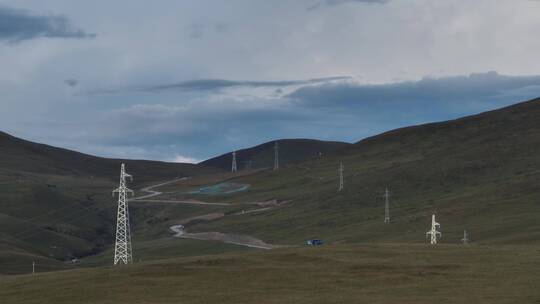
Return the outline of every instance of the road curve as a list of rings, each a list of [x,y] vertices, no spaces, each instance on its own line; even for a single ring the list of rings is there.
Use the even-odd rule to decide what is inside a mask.
[[[129,199],[129,201],[145,202],[152,203],[169,203],[178,204],[201,205],[207,205],[228,206],[232,204],[224,203],[211,203],[194,200],[171,200],[149,199],[163,194],[163,192],[157,191],[153,189],[184,180],[190,179],[187,177],[182,177],[184,178],[179,178],[169,181],[150,186],[140,189],[141,193],[142,192],[148,193],[147,194]]]
[[[191,239],[217,241],[251,248],[264,249],[266,250],[282,246],[275,246],[253,237],[247,235],[227,234],[219,232],[211,232],[191,233],[185,232],[185,225],[195,220],[214,220],[226,216],[222,213],[212,213],[181,220],[180,223],[169,227],[172,232],[175,233],[174,237]],[[143,188],[139,191],[147,193],[147,194],[129,199],[131,201],[138,202],[161,203],[200,205],[231,206],[233,204],[225,203],[211,203],[193,200],[173,200],[151,199],[164,193],[153,189],[184,180],[190,177],[185,177],[161,183]],[[247,210],[232,214],[235,216],[270,210],[273,208],[264,206],[263,208]],[[245,203],[249,205],[260,205],[265,203]],[[279,206],[280,204],[274,205]]]

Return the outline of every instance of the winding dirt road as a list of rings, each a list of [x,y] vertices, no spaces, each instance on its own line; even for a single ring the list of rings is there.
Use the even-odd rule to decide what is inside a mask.
[[[219,241],[225,243],[260,249],[270,249],[284,246],[273,245],[248,235],[230,234],[218,232],[210,232],[190,233],[185,230],[185,226],[194,221],[210,221],[219,219],[227,216],[223,213],[217,213],[215,212],[180,220],[176,225],[168,227],[174,233],[174,237],[181,238],[214,241]],[[224,203],[212,203],[193,200],[173,200],[151,199],[164,193],[153,189],[188,179],[184,178],[176,179],[143,188],[139,191],[147,193],[147,194],[130,199],[130,201],[154,203],[168,203],[179,204],[202,205],[227,206],[231,206],[234,204]],[[278,203],[277,201],[272,201],[268,202],[244,203],[247,205],[256,205],[262,208],[244,210],[230,215],[232,216],[246,215],[253,213],[267,211],[289,202]]]
[[[149,199],[163,194],[164,193],[152,189],[160,187],[170,184],[189,179],[188,177],[183,177],[185,178],[180,178],[147,187],[141,189],[140,191],[148,194],[132,198],[128,201],[146,202],[155,203],[168,203],[179,204],[202,205],[207,205],[228,206],[232,204],[224,203],[213,203],[205,202],[194,200],[171,200]]]

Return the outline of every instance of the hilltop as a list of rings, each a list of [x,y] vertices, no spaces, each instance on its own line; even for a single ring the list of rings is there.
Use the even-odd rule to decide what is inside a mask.
[[[121,163],[125,163],[132,174],[137,176],[137,182],[172,178],[180,176],[190,176],[215,172],[215,170],[205,169],[194,164],[176,163],[170,163],[155,161],[139,160],[111,159],[93,156],[65,149],[28,141],[15,137],[0,131],[0,169],[8,171],[23,172],[56,175],[71,176],[102,177],[115,180]]]
[[[325,155],[330,152],[347,147],[349,143],[333,141],[326,141],[307,139],[281,139],[279,140],[267,142],[256,146],[236,151],[237,165],[239,170],[248,169],[264,168],[273,167],[274,163],[274,150],[276,141],[279,147],[280,161],[280,165],[284,166],[305,161]],[[224,170],[231,170],[232,152],[230,152],[201,162],[200,164],[205,166],[223,169]]]
[[[136,257],[146,260],[244,250],[236,245],[172,238],[169,227],[192,218],[186,226],[190,233],[216,232],[254,237],[271,244],[296,246],[311,238],[322,238],[329,244],[354,243],[423,243],[433,212],[442,225],[443,243],[458,244],[465,229],[475,244],[535,244],[540,235],[540,157],[537,152],[540,148],[540,98],[501,109],[450,121],[401,128],[362,140],[354,144],[337,143],[323,155],[304,153],[300,162],[290,161],[279,170],[273,171],[267,163],[260,169],[247,169],[239,166],[240,172],[229,174],[230,155],[225,154],[213,160],[215,169],[210,168],[210,160],[197,165],[182,165],[150,162],[128,163],[130,174],[138,170],[145,182],[134,187],[159,183],[176,177],[189,175],[193,178],[165,185],[156,189],[164,192],[153,202],[131,202]],[[2,171],[3,194],[10,188],[12,197],[2,197],[3,217],[2,242],[10,260],[15,252],[25,252],[61,260],[71,255],[82,256],[92,253],[101,253],[88,261],[91,265],[110,264],[110,246],[114,229],[114,205],[109,195],[116,182],[118,160],[105,160],[54,148],[50,150],[81,158],[109,170],[112,177],[92,177],[93,171],[88,172],[83,161],[74,161],[72,171],[61,160],[67,157],[50,156],[41,151],[32,156],[31,142],[19,148],[20,161],[31,156],[36,163],[48,163],[51,168],[32,172],[13,172],[14,168]],[[253,154],[239,152],[239,164],[246,155],[266,159],[271,164],[273,153],[273,141],[251,149]],[[383,193],[386,186],[391,190],[391,224],[384,224]],[[46,215],[46,210],[57,210],[63,206],[74,206],[68,211],[84,217],[85,221],[63,219],[68,213]],[[343,161],[345,168],[345,190],[338,193],[338,163]],[[287,150],[287,141],[280,141],[280,160],[293,159],[294,150]],[[219,204],[196,206],[166,202],[192,200]],[[18,231],[29,226],[31,237],[17,238]],[[213,189],[242,189],[234,192],[200,191],[209,187]],[[313,143],[309,151],[321,151],[321,145]],[[35,149],[49,149],[38,145]],[[147,170],[136,168],[144,165]]]
[[[318,237],[333,242],[405,242],[422,243],[430,221],[430,215],[435,213],[442,226],[444,243],[459,243],[464,230],[468,230],[476,243],[525,244],[537,243],[540,236],[540,155],[540,98],[501,109],[450,121],[402,128],[359,141],[353,145],[328,153],[322,157],[284,168],[276,172],[265,170],[233,178],[230,182],[251,185],[248,191],[218,197],[204,197],[213,201],[293,201],[289,205],[267,212],[244,217],[230,217],[214,221],[199,223],[190,228],[197,231],[220,231],[254,235],[270,243],[301,244],[304,239]],[[384,211],[382,195],[387,185],[391,192],[391,205],[392,223],[383,224]],[[345,191],[337,192],[338,180],[337,168],[341,160],[345,166]]]

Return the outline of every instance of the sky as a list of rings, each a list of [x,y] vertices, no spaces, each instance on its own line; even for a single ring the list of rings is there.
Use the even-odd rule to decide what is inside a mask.
[[[540,17],[540,1],[530,0],[229,0],[146,1],[142,0],[90,1],[54,0],[0,0],[0,130],[26,139],[106,157],[192,162],[280,138],[310,138],[351,142],[399,127],[451,119],[501,107],[540,96]]]

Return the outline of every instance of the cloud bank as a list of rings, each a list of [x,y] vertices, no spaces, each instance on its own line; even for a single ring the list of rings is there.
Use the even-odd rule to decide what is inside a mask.
[[[162,159],[171,159],[171,155],[186,155],[191,158],[202,159],[238,148],[256,144],[278,138],[314,138],[355,142],[365,137],[392,129],[410,125],[457,118],[540,96],[540,76],[508,76],[491,72],[449,77],[426,77],[416,81],[411,81],[372,85],[355,82],[348,78],[327,83],[314,84],[310,81],[246,82],[227,81],[211,82],[187,82],[181,86],[191,89],[211,90],[236,85],[271,86],[306,83],[291,93],[277,96],[272,92],[265,96],[250,96],[229,94],[225,96],[218,94],[185,101],[156,104],[135,104],[110,111],[98,124],[99,128],[91,133],[102,134],[99,140],[102,146],[117,145],[128,147],[142,147],[144,151],[152,151]]]
[[[309,10],[315,10],[324,7],[329,7],[334,6],[351,3],[362,4],[385,4],[391,1],[389,0],[326,0],[324,1],[315,3],[307,8]]]
[[[96,34],[86,32],[80,29],[75,28],[67,17],[58,15],[39,15],[33,14],[28,11],[19,9],[11,8],[0,4],[0,40],[4,40],[11,43],[15,43],[40,37],[55,38],[94,38]]]
[[[103,94],[120,93],[130,91],[159,92],[172,90],[179,91],[198,91],[215,92],[223,89],[244,87],[245,88],[284,87],[305,85],[331,82],[352,79],[350,76],[339,76],[335,77],[316,78],[304,80],[261,81],[243,81],[220,79],[203,79],[186,81],[168,84],[148,86],[134,86],[123,88],[96,89],[88,92],[90,94]]]

